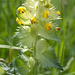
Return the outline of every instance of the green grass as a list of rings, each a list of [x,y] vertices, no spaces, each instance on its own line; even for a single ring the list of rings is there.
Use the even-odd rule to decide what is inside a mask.
[[[59,25],[61,29],[59,33],[58,31],[58,36],[60,40],[60,41],[55,43],[54,45],[56,54],[59,61],[64,68],[66,66],[67,67],[69,68],[63,72],[62,75],[75,75],[74,71],[75,73],[75,60],[74,60],[75,58],[75,0],[52,0],[52,2],[61,13],[61,15],[62,19],[56,23],[60,24]],[[13,46],[11,45],[16,46],[16,44],[14,43],[16,43],[12,38],[16,30],[17,26],[15,19],[16,19],[16,9],[25,1],[23,0],[0,0],[0,44],[8,45]],[[0,48],[0,58],[2,58],[6,60],[7,62],[11,62],[18,54],[19,53],[15,50],[8,49],[4,49]],[[52,75],[56,75],[57,72],[56,69],[53,69],[52,71]],[[70,63],[70,65],[68,66],[67,65],[67,63]],[[72,60],[69,59],[73,58],[74,58],[74,59]],[[60,75],[61,72],[57,73]],[[70,73],[74,73],[74,74],[68,74]],[[3,72],[5,71],[0,71]]]

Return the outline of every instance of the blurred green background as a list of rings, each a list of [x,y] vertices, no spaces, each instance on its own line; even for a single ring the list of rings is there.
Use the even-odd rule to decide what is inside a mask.
[[[58,10],[61,12],[61,16],[62,18],[58,23],[61,29],[59,33],[58,31],[58,37],[60,38],[60,42],[56,42],[54,45],[55,51],[58,59],[62,66],[65,67],[65,66],[69,68],[61,74],[64,75],[75,75],[75,0],[52,0],[51,2],[57,9]],[[17,26],[15,19],[16,19],[16,9],[23,4],[25,0],[0,0],[0,44],[14,46],[16,46],[15,42],[16,43],[13,39],[14,38],[12,38],[16,30]],[[2,58],[6,60],[7,62],[11,62],[18,54],[19,53],[15,50],[12,50],[8,49],[0,48],[0,58]],[[0,75],[4,75],[4,71],[0,68]],[[54,73],[55,70],[52,71],[54,72],[50,75],[55,75],[55,71]],[[68,65],[69,63],[69,67]]]

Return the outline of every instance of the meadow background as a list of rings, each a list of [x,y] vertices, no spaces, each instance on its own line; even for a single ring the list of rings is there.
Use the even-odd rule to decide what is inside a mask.
[[[55,42],[53,45],[53,46],[55,49],[56,54],[59,61],[63,67],[64,68],[64,72],[62,72],[62,75],[75,75],[75,0],[52,0],[51,3],[56,6],[57,10],[58,10],[62,13],[61,14],[62,19],[59,21],[56,22],[59,24],[59,25],[61,29],[59,33],[58,31],[58,36],[60,40],[59,42]],[[15,20],[16,18],[16,10],[20,5],[21,7],[22,2],[23,4],[25,0],[0,0],[0,59],[2,58],[8,62],[9,64],[18,54],[18,52],[19,51],[10,49],[2,48],[2,45],[5,45],[16,46],[16,41],[14,41],[13,37],[15,33],[16,29],[18,25],[17,25]],[[0,75],[6,75],[6,73],[1,69],[1,65],[0,67]],[[54,69],[53,68],[52,73],[51,75],[56,75],[56,71],[58,70]],[[58,74],[61,75],[61,73]],[[0,62],[2,61],[1,59]]]

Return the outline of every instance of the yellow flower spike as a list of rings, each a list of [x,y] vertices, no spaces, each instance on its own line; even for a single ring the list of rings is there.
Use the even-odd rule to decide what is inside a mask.
[[[44,18],[48,19],[49,17],[49,11],[45,11],[44,14]]]
[[[31,23],[34,24],[36,21],[35,17],[32,17],[31,19]]]
[[[60,27],[55,27],[56,32],[57,31],[60,31]]]
[[[46,23],[46,30],[49,31],[52,29],[52,25],[50,23]]]
[[[19,14],[26,12],[26,8],[22,6],[23,7],[19,7],[17,10]]]
[[[59,17],[61,13],[59,11],[55,13],[58,14]]]
[[[20,20],[17,18],[16,20],[17,24],[21,24]]]

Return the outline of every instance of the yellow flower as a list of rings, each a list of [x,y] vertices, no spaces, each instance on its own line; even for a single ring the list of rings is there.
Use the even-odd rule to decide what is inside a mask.
[[[26,8],[22,6],[23,7],[19,7],[17,10],[19,14],[26,12]]]
[[[60,16],[61,13],[59,11],[57,12],[55,13],[58,14]]]
[[[49,11],[45,11],[44,14],[44,18],[48,19],[49,15]]]
[[[36,9],[38,9],[38,5],[36,5]]]
[[[37,11],[38,7],[38,0],[35,4],[35,8]]]
[[[16,20],[17,24],[21,24],[20,20],[17,18]]]
[[[55,27],[55,31],[56,29],[57,31],[60,30],[60,27]]]
[[[50,23],[46,23],[46,30],[49,31],[52,29],[52,25]]]
[[[32,17],[31,19],[31,23],[34,24],[36,21],[35,17]]]

